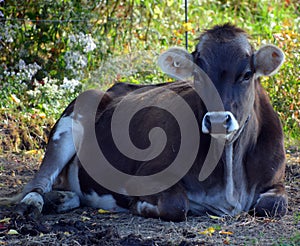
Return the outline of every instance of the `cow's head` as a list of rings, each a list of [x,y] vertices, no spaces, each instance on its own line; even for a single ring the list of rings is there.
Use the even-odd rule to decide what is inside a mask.
[[[254,105],[256,84],[258,76],[269,76],[275,74],[282,64],[284,60],[284,54],[280,49],[272,45],[266,45],[255,51],[248,41],[248,35],[242,30],[229,24],[222,26],[217,26],[210,30],[208,30],[201,35],[195,51],[191,54],[180,48],[172,48],[161,55],[158,62],[162,69],[167,73],[179,78],[186,78],[193,75],[199,71],[199,67],[205,72],[213,83],[218,92],[224,106],[225,111],[213,111],[205,113],[202,123],[202,129],[203,133],[207,133],[217,138],[225,138],[230,141],[234,138],[247,121],[251,114]],[[215,125],[224,127],[222,134],[213,131]],[[201,81],[195,79],[195,83],[201,83]]]

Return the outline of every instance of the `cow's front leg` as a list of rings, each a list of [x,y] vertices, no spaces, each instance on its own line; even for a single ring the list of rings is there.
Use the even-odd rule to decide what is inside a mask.
[[[282,184],[278,184],[269,189],[263,193],[260,194],[258,199],[254,207],[254,211],[256,215],[260,216],[281,217],[285,215],[287,211],[288,200],[284,186]]]
[[[51,191],[54,183],[59,175],[63,169],[71,160],[75,154],[75,148],[73,143],[72,132],[72,115],[65,114],[60,118],[52,132],[43,161],[40,168],[33,179],[24,187],[23,194],[24,196],[21,202],[26,204],[36,206],[41,212],[44,204],[42,196],[43,194]]]
[[[90,90],[81,94],[85,103],[81,103],[79,108],[76,112],[74,111],[75,101],[72,102],[66,109],[52,130],[51,133],[44,158],[40,168],[33,179],[24,187],[23,194],[23,198],[20,202],[28,205],[32,205],[38,208],[40,212],[42,211],[44,202],[43,197],[44,194],[50,192],[59,175],[64,176],[63,169],[72,162],[76,154],[75,144],[80,147],[80,145],[84,132],[84,126],[83,121],[87,119],[85,116],[90,114],[90,106],[95,100],[96,102],[104,95],[102,91]],[[70,187],[60,187],[64,190],[68,189]],[[68,200],[70,195],[63,196]],[[67,179],[67,175],[63,178]],[[75,143],[74,138],[77,142]],[[105,100],[108,101],[109,98]],[[96,120],[93,114],[94,119]]]
[[[54,183],[56,182],[59,175],[63,175],[62,170],[71,162],[74,157],[76,153],[72,134],[82,134],[80,124],[73,112],[73,103],[68,106],[68,107],[65,111],[52,130],[50,136],[45,155],[39,170],[35,175],[33,179],[24,187],[22,194],[23,194],[23,198],[20,202],[21,204],[30,205],[36,206],[41,213],[44,203],[43,195],[51,191]]]
[[[170,221],[183,221],[186,219],[189,208],[189,202],[186,194],[184,189],[180,185],[176,185],[167,190],[154,195],[140,197],[134,202],[133,209],[133,213],[149,218],[159,218],[163,220]]]

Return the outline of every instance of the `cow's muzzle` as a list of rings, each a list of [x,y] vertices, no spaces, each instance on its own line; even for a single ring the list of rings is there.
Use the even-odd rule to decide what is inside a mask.
[[[215,138],[222,138],[227,140],[231,140],[232,137],[239,128],[239,124],[236,119],[232,113],[228,111],[223,111],[225,112],[209,112],[205,114],[202,123],[202,132],[210,135]]]

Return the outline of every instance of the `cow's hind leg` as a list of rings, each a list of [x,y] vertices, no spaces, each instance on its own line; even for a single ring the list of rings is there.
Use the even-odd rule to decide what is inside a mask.
[[[274,187],[273,187],[265,192],[260,194],[259,199],[258,199],[256,204],[254,207],[254,211],[257,216],[258,216],[281,217],[285,215],[287,211],[287,207],[288,203],[287,197],[284,186],[282,185],[278,185]]]
[[[53,212],[57,213],[61,213],[69,211],[80,206],[80,199],[78,195],[74,192],[68,191],[62,191],[54,190],[44,194],[43,199],[44,197],[44,204],[42,212],[45,213],[53,213]]]
[[[187,196],[183,188],[178,185],[155,195],[146,196],[144,197],[140,197],[134,204],[133,208],[133,212],[144,217],[155,218],[159,218],[163,220],[170,221],[183,221],[186,219],[187,213],[189,209],[189,204]]]

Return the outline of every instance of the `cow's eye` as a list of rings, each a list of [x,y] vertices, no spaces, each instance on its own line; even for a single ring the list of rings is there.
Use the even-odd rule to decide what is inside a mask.
[[[253,72],[249,71],[245,73],[243,79],[245,81],[246,81],[250,80],[252,76],[252,73]]]

